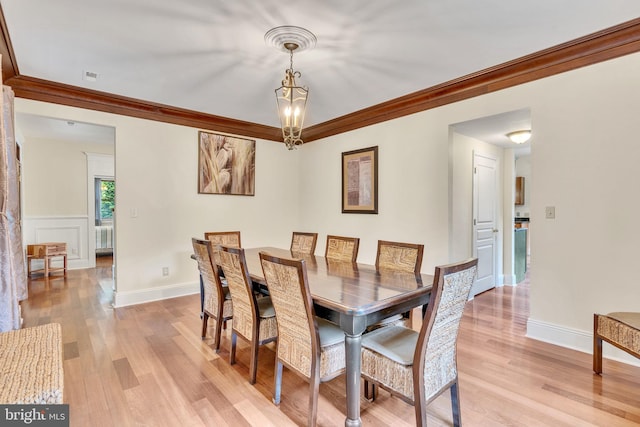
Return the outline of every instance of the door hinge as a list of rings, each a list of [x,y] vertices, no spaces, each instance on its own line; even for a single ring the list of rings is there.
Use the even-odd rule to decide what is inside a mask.
[[[476,223],[476,219],[473,220],[473,224],[475,227]]]

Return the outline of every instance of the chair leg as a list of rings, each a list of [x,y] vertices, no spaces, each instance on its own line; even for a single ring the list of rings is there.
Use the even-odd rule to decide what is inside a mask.
[[[596,374],[602,374],[602,339],[598,337],[598,336],[594,334],[593,353],[593,369]]]
[[[230,362],[231,365],[235,364],[236,346],[237,337],[236,332],[232,331],[231,343]]]
[[[364,387],[364,395],[365,399],[371,402],[375,401],[376,395],[376,386],[375,384],[368,381],[368,380],[364,379],[363,383]]]
[[[214,348],[216,353],[219,353],[220,349],[221,335],[221,327],[223,322],[220,321],[222,315],[218,315],[220,316],[216,319],[215,331],[214,344]]]
[[[308,427],[316,427],[318,405],[319,385],[319,375],[315,374],[310,378],[309,405]]]
[[[201,338],[204,340],[206,336],[207,327],[208,321],[209,316],[205,313],[203,311],[202,316],[202,325]]]
[[[281,391],[282,377],[283,365],[276,357],[276,362],[274,380],[274,392],[273,403],[277,405],[281,404],[280,403]]]
[[[257,369],[257,362],[258,358],[259,344],[256,338],[252,344],[250,366],[250,377],[249,381],[252,385],[256,383]]]
[[[365,378],[364,383],[364,398],[371,402],[375,401],[376,396],[377,392],[376,384],[368,381]]]
[[[454,427],[461,427],[461,421],[460,400],[459,396],[458,379],[452,384],[451,389],[451,399],[452,407],[453,423]]]

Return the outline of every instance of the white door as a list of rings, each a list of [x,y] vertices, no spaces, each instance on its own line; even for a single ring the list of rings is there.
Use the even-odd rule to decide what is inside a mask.
[[[473,256],[478,258],[478,276],[470,294],[474,296],[491,288],[495,287],[496,267],[496,241],[497,233],[496,220],[497,176],[496,159],[474,152],[473,177]]]

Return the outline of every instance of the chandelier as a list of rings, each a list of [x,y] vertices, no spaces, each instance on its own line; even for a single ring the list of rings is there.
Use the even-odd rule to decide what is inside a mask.
[[[309,91],[307,87],[299,86],[296,82],[296,78],[301,78],[301,72],[293,70],[293,52],[315,46],[316,39],[314,35],[307,30],[299,27],[285,26],[275,28],[267,32],[265,36],[265,42],[289,53],[290,59],[290,66],[285,71],[285,75],[280,87],[275,90],[277,106],[284,142],[288,150],[292,150],[303,143],[301,136]]]

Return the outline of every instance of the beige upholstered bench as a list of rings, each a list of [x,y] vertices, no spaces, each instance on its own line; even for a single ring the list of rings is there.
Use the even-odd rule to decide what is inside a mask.
[[[64,383],[61,328],[57,322],[33,327],[0,333],[0,385],[0,404],[63,404],[63,389]]]
[[[594,337],[593,368],[594,372],[598,374],[602,373],[602,342],[603,340],[628,353],[636,357],[640,357],[640,312],[615,312],[604,315],[594,314]]]

